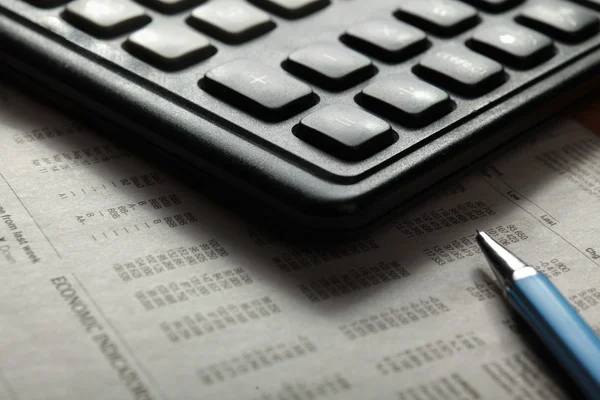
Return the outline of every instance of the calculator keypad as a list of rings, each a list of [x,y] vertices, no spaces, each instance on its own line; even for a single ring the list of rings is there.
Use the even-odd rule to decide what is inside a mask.
[[[419,147],[522,89],[599,46],[598,19],[600,10],[598,0],[326,0],[2,0],[2,7],[13,7],[15,12],[40,24],[42,30],[51,19],[60,35],[105,59],[143,83],[236,134],[323,177],[352,183]]]

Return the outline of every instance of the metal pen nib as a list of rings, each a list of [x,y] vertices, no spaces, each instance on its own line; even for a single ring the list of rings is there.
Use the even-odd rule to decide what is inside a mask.
[[[510,252],[486,233],[478,231],[477,232],[476,240],[498,280],[502,285],[505,288],[509,287],[514,280],[514,272],[521,268],[528,267],[528,264],[527,264]]]

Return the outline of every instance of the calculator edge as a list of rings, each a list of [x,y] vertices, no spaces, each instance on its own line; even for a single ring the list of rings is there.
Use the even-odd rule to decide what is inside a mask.
[[[35,85],[43,85],[49,94],[59,94],[56,98],[71,110],[76,105],[83,114],[98,114],[122,127],[121,132],[132,134],[145,141],[149,136],[154,145],[166,150],[170,158],[181,160],[228,184],[226,190],[233,189],[230,196],[239,196],[239,190],[269,205],[301,225],[327,229],[346,229],[364,226],[402,205],[406,205],[434,185],[495,150],[532,126],[552,116],[567,104],[600,87],[600,52],[598,48],[565,67],[553,75],[530,86],[498,105],[468,121],[447,134],[434,140],[400,160],[353,184],[339,184],[318,177],[186,110],[184,117],[178,105],[144,87],[138,86],[109,68],[95,63],[90,54],[75,51],[31,25],[21,24],[3,13],[0,8],[0,61],[9,66],[4,71],[15,73]],[[175,143],[156,131],[181,133],[186,141]],[[202,156],[195,156],[185,149],[202,148]],[[95,99],[104,99],[113,104],[109,107]]]

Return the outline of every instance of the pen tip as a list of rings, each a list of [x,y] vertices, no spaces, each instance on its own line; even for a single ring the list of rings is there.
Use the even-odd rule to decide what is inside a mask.
[[[480,232],[477,228],[476,231],[478,235]]]

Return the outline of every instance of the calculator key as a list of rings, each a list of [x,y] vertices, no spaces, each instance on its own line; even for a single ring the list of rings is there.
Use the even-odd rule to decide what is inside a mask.
[[[68,22],[81,29],[93,35],[100,37],[111,37],[120,35],[136,29],[150,22],[151,18],[148,16],[143,8],[127,0],[76,0],[66,6],[63,16]]]
[[[137,0],[138,2],[143,4],[154,9],[163,13],[174,13],[179,12],[197,5],[205,1],[206,0]]]
[[[341,159],[356,161],[367,158],[396,142],[397,137],[388,123],[356,107],[349,105],[336,104],[327,106],[309,115],[301,120],[296,133],[299,138]]]
[[[477,96],[489,91],[502,83],[505,79],[503,68],[500,64],[488,58],[473,52],[466,48],[457,46],[438,49],[424,56],[416,67],[415,72],[424,79],[461,95],[469,97]]]
[[[217,67],[209,71],[201,82],[201,87],[208,92],[262,119],[276,121],[281,121],[308,108],[316,103],[316,97],[310,87],[279,70],[250,59],[238,59]]]
[[[517,21],[532,28],[549,35],[559,40],[570,42],[577,42],[586,39],[598,31],[599,25],[598,18],[591,12],[577,5],[561,1],[544,0],[526,6],[517,17]]]
[[[490,12],[499,12],[507,10],[514,7],[519,4],[525,0],[462,0],[471,4],[476,7]]]
[[[432,33],[441,36],[450,36],[455,35],[475,25],[480,21],[476,9],[466,4],[453,0],[411,0],[402,4],[395,14],[398,18]]]
[[[502,63],[515,68],[530,68],[544,61],[553,56],[554,52],[553,42],[547,37],[537,32],[513,23],[500,23],[487,26],[483,26],[475,31],[469,43],[469,47],[481,53]]]
[[[453,105],[448,94],[442,90],[423,81],[408,73],[404,73],[380,79],[366,87],[358,97],[360,104],[372,111],[410,127],[418,127],[427,125],[451,111]]]
[[[267,13],[252,6],[240,0],[220,0],[222,1],[212,2],[200,6],[193,10],[191,15],[188,19],[188,23],[198,29],[218,39],[228,43],[242,43],[264,34],[274,28],[275,24]]]
[[[283,17],[291,19],[299,18],[310,14],[326,7],[330,4],[330,0],[250,0],[256,5]]]
[[[428,42],[424,32],[410,25],[392,19],[382,18],[373,18],[358,24],[348,29],[341,39],[346,44],[362,52],[385,61],[396,62],[404,60],[414,55],[428,47]]]
[[[373,75],[375,70],[370,59],[355,51],[347,48],[338,42],[323,42],[307,46],[292,53],[284,63],[284,68],[298,76],[326,89],[335,90],[341,90],[349,88]]]
[[[185,68],[213,55],[216,51],[207,38],[188,27],[178,23],[156,22],[130,35],[124,46],[130,53],[159,68],[167,70],[176,70]]]

